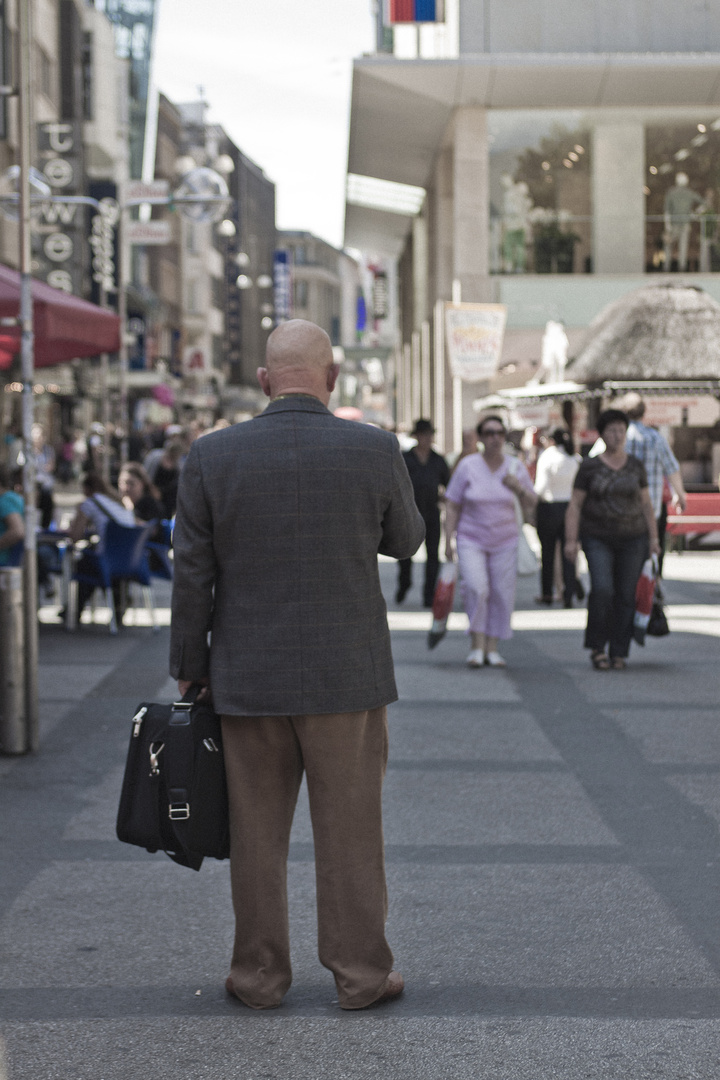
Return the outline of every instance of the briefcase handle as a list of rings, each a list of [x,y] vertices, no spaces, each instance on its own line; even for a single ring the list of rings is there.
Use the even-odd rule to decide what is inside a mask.
[[[180,707],[191,708],[195,703],[197,697],[204,687],[202,683],[193,682],[188,688],[184,695],[177,701],[173,702],[173,709]]]

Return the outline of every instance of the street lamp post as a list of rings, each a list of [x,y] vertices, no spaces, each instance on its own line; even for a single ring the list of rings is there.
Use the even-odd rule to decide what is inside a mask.
[[[34,344],[31,281],[31,207],[30,186],[31,76],[30,71],[31,45],[29,5],[21,2],[18,6],[19,56],[18,73],[19,205],[20,320],[21,334],[22,404],[22,423],[24,456],[23,475],[26,529],[23,571],[24,654],[25,658],[24,683],[26,750],[36,751],[39,743],[39,727],[37,665],[38,650],[37,601],[35,464],[32,442],[32,431],[34,416],[33,386],[34,382]]]

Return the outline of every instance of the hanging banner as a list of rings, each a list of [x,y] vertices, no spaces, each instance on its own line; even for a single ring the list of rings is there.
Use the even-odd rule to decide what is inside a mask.
[[[447,302],[444,306],[447,352],[450,369],[453,376],[468,382],[476,382],[490,378],[496,374],[501,354],[507,314],[507,306],[499,304],[480,304],[466,303],[456,304]]]

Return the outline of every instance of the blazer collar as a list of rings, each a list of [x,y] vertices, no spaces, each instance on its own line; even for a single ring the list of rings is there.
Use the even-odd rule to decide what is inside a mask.
[[[310,395],[292,394],[270,402],[264,411],[261,415],[265,415],[288,411],[295,411],[319,413],[332,415],[323,403],[318,399]]]

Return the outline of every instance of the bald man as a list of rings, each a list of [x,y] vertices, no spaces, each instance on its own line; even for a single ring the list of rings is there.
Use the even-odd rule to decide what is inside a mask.
[[[269,337],[265,367],[257,369],[258,381],[271,403],[259,417],[199,439],[192,446],[180,480],[175,531],[170,670],[183,694],[193,681],[208,685],[222,725],[230,807],[232,888],[236,931],[227,991],[252,1009],[277,1007],[291,984],[286,878],[290,830],[303,773],[307,780],[315,848],[320,962],[333,973],[341,1008],[360,1009],[397,997],[404,987],[385,937],[386,896],[380,795],[387,757],[386,706],[397,698],[385,607],[378,576],[377,553],[410,558],[423,540],[424,528],[395,436],[333,415],[327,408],[338,374],[328,335],[311,323],[295,319],[280,325]]]

